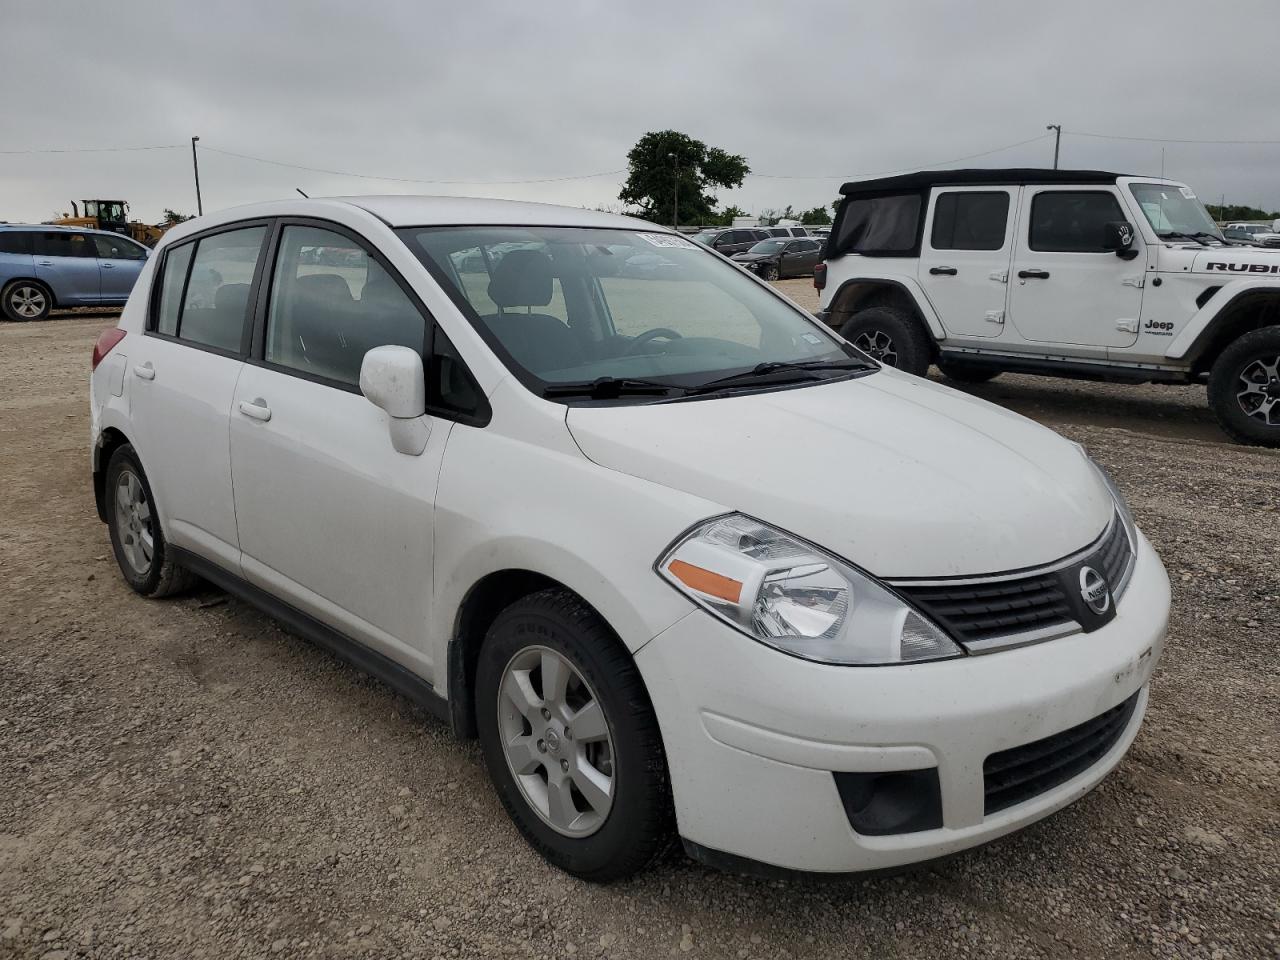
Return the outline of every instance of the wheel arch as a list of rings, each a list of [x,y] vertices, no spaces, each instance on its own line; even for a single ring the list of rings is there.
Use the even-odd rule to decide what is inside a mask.
[[[904,277],[860,276],[844,280],[832,295],[825,317],[827,323],[838,331],[857,310],[877,304],[886,303],[904,308],[922,325],[934,343],[945,338],[945,331],[936,313],[914,280]]]
[[[1241,336],[1254,330],[1280,324],[1280,288],[1273,283],[1259,285],[1236,291],[1220,305],[1215,305],[1222,292],[1210,300],[1201,311],[1206,315],[1193,321],[1181,336],[1174,341],[1166,355],[1171,358],[1190,360],[1192,376],[1207,372],[1225,349]]]
[[[122,430],[115,427],[106,427],[102,431],[94,447],[92,466],[94,498],[99,519],[104,523],[108,522],[106,498],[106,473],[112,456],[117,448],[132,443]]]

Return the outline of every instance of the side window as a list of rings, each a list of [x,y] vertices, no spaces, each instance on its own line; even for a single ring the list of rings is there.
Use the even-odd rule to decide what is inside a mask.
[[[131,241],[99,234],[92,235],[97,255],[101,259],[112,259],[141,260],[146,258],[146,252],[144,248]]]
[[[155,328],[159,333],[176,337],[178,327],[179,307],[195,244],[189,243],[175,248],[171,248],[166,252],[160,280],[160,290]]]
[[[212,235],[198,240],[185,289],[177,334],[180,339],[226,351],[239,352],[243,341],[250,289],[256,265],[266,233],[266,226],[257,226]]]
[[[65,231],[51,231],[35,234],[35,255],[51,257],[96,258],[96,252],[87,235]]]
[[[1030,249],[1043,252],[1108,252],[1104,246],[1104,227],[1107,222],[1126,219],[1114,194],[1101,191],[1060,191],[1036,193],[1032,203],[1029,242]]]
[[[476,382],[450,340],[438,325],[433,332],[432,354],[427,375],[427,410],[455,416],[488,417],[488,404]]]
[[[31,239],[31,233],[19,230],[5,230],[0,232],[0,254],[24,254],[28,255],[32,252]]]
[[[426,327],[424,318],[398,284],[362,246],[344,235],[316,227],[293,225],[284,227],[275,266],[268,313],[265,359],[272,364],[357,387],[364,353],[377,346],[403,345],[422,353]]]
[[[931,246],[937,250],[999,250],[1004,246],[1010,198],[1008,192],[949,192],[940,194],[936,202],[931,237]]]

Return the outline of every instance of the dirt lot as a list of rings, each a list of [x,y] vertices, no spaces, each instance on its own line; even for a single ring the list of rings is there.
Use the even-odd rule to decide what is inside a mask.
[[[1174,580],[1174,609],[1167,652],[1155,680],[1149,718],[1128,759],[1103,786],[1078,804],[1023,833],[925,872],[861,882],[764,882],[708,871],[675,854],[632,883],[587,886],[546,867],[520,840],[490,790],[478,753],[386,690],[212,589],[164,603],[139,600],[120,581],[89,495],[86,390],[90,344],[109,319],[75,317],[28,325],[0,324],[5,389],[0,398],[0,891],[0,957],[103,958],[607,956],[804,957],[1280,957],[1280,682],[1280,455],[1221,443],[1197,388],[1120,388],[1005,376],[975,392],[1051,424],[1089,447],[1115,474]],[[807,280],[784,284],[798,297],[807,296]]]

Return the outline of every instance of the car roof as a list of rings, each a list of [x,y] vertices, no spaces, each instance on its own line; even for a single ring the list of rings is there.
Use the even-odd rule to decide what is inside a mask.
[[[869,193],[920,191],[935,186],[995,184],[1113,184],[1125,174],[1093,170],[1070,170],[1039,168],[975,168],[967,169],[922,171],[874,179],[847,182],[841,186],[840,193],[845,196]]]
[[[0,231],[11,231],[15,230],[24,231],[56,232],[60,231],[67,232],[99,234],[112,237],[121,237],[132,240],[132,238],[118,232],[102,230],[96,228],[57,224],[34,224],[0,223]]]

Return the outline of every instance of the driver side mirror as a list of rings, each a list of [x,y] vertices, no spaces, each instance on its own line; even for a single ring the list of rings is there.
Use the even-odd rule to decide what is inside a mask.
[[[424,362],[417,352],[405,346],[380,346],[367,351],[362,361],[359,382],[362,395],[389,415],[389,433],[393,447],[397,452],[412,456],[422,455],[430,434],[430,424],[426,417],[426,387]]]
[[[1104,250],[1114,251],[1118,257],[1130,259],[1137,254],[1133,249],[1134,241],[1134,227],[1126,221],[1111,221],[1104,224],[1103,241]]]

